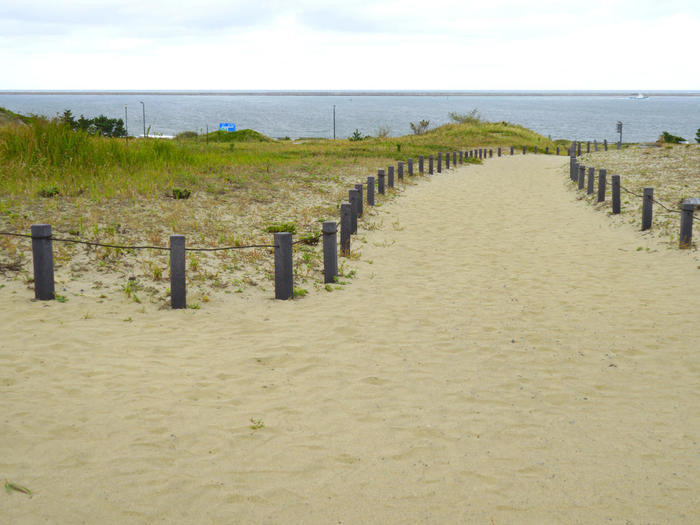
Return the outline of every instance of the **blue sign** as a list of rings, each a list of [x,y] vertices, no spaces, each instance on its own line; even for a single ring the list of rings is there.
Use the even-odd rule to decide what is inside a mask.
[[[236,124],[234,123],[220,123],[219,126],[219,130],[225,130],[231,132],[236,131]]]

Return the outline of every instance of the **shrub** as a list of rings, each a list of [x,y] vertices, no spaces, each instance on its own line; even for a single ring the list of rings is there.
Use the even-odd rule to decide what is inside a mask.
[[[420,135],[424,133],[425,133],[429,126],[430,122],[429,120],[421,120],[418,124],[412,123],[411,121],[410,126],[412,130],[415,135]]]
[[[176,135],[176,139],[193,139],[198,137],[198,133],[195,131],[191,131],[187,130],[189,131],[184,131],[179,133]]]
[[[459,114],[455,112],[450,112],[448,115],[451,120],[457,123],[462,124],[479,124],[482,120],[480,115],[477,109],[473,109],[471,112],[464,114]]]
[[[700,129],[699,127],[696,133],[696,142],[699,143],[700,143]]]
[[[293,222],[282,222],[280,223],[274,223],[269,225],[264,229],[268,233],[275,233],[286,232],[294,234],[296,233],[296,224]]]
[[[356,129],[353,133],[353,135],[349,137],[349,140],[352,141],[361,141],[365,139],[365,138],[359,131],[359,129]]]
[[[685,139],[681,137],[677,136],[675,136],[665,131],[664,131],[658,140],[660,142],[676,144],[678,144],[685,141]]]

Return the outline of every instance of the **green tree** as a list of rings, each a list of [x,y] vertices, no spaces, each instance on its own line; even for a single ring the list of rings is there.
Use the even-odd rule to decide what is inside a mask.
[[[699,143],[700,143],[700,129],[699,127],[696,133],[696,142]]]

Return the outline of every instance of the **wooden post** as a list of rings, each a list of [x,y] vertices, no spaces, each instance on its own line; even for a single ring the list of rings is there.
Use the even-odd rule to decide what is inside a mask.
[[[545,150],[545,154],[549,154],[549,146],[546,146]]]
[[[502,148],[500,147],[498,147],[497,153],[498,157],[501,157],[502,155]]]
[[[599,169],[598,187],[597,202],[604,202],[606,194],[606,177],[607,173],[606,169]]]
[[[597,152],[598,150],[598,145],[597,140],[594,140],[594,151]]]
[[[585,182],[585,166],[581,165],[578,166],[579,171],[578,176],[578,189],[581,190],[584,188]]]
[[[385,174],[383,169],[378,169],[377,180],[377,188],[378,192],[381,196],[385,194]]]
[[[618,214],[621,212],[620,183],[620,175],[612,175],[612,214]]]
[[[576,143],[577,149],[577,155],[580,156],[581,154],[581,143],[579,142]]]
[[[324,272],[324,283],[334,283],[338,275],[337,250],[337,226],[335,221],[325,221],[322,226],[323,238]]]
[[[414,172],[413,165],[414,163],[412,158],[411,158],[407,160],[408,164],[408,174],[410,177],[414,176]]]
[[[438,152],[437,157],[437,173],[441,173],[442,169],[442,152]]]
[[[394,166],[388,166],[387,184],[389,188],[393,188],[394,186]]]
[[[52,251],[52,228],[50,224],[36,224],[31,226],[34,285],[35,298],[39,300],[51,300],[55,299],[54,267]]]
[[[358,192],[359,193],[358,206],[358,217],[362,217],[363,213],[363,185],[361,184],[355,184],[355,188]]]
[[[578,175],[578,168],[576,160],[574,157],[570,157],[570,179],[575,182],[577,181]]]
[[[274,252],[275,282],[275,299],[285,300],[289,299],[293,299],[293,267],[292,244],[292,234],[288,232],[273,233],[275,247]],[[348,217],[348,221],[350,217],[350,205],[347,203]]]
[[[607,139],[605,139],[604,142],[604,150],[607,151],[608,151],[608,146]]]
[[[351,217],[352,211],[350,203],[342,203],[340,208],[341,214],[341,219],[340,223],[341,228],[340,239],[340,250],[342,255],[346,256],[350,253],[351,231]]]
[[[375,178],[370,175],[367,179],[367,204],[370,206],[374,206],[375,202],[374,193]]]
[[[176,309],[181,309],[186,308],[187,304],[186,299],[186,244],[184,235],[170,235],[170,274],[171,296],[171,308]]]
[[[557,146],[556,151],[556,155],[559,156],[560,154],[560,146]]]
[[[434,155],[430,155],[429,158],[429,174],[432,175],[433,175],[434,171]]]
[[[493,158],[493,149],[489,149],[489,158]]]
[[[642,220],[642,231],[650,229],[652,224],[653,206],[653,188],[648,187],[643,189],[643,197]]]
[[[359,209],[358,200],[361,198],[359,193],[356,189],[352,189],[348,191],[349,195],[349,202],[351,206],[350,225],[350,230],[351,234],[355,234],[357,231],[357,218],[359,213]]]
[[[693,218],[695,206],[691,203],[683,202],[681,206],[680,241],[679,247],[685,249],[691,247],[692,239]]]
[[[537,154],[538,152],[538,146],[535,146],[534,149],[534,153]]]
[[[587,192],[587,195],[590,195],[594,193],[595,171],[594,167],[589,167],[588,170]]]
[[[526,146],[523,146],[522,149],[522,154],[525,155],[526,155],[527,150]]]
[[[461,149],[459,152],[459,164],[463,164],[463,152]]]
[[[399,181],[403,180],[404,170],[404,165],[403,161],[399,161],[397,164],[397,176]]]
[[[449,152],[446,152],[445,157],[445,166],[446,170],[449,170],[450,168],[450,156],[451,156]]]
[[[591,145],[590,141],[587,141],[587,153],[590,153],[590,145]]]
[[[514,155],[514,146],[511,146],[510,149],[510,154],[513,155]]]
[[[457,165],[457,152],[455,151],[454,150],[452,154],[453,162],[453,167],[456,167]],[[461,151],[460,153],[460,161],[461,159]]]
[[[425,157],[422,155],[421,154],[418,158],[418,171],[420,175],[423,175],[424,173],[424,161]]]

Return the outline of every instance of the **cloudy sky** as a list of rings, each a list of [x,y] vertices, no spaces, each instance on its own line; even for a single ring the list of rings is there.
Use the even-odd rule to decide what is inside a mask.
[[[491,0],[472,1],[434,0],[270,0],[247,1],[231,0],[0,0],[0,89],[518,89],[700,89],[700,0],[591,0],[587,2]]]

